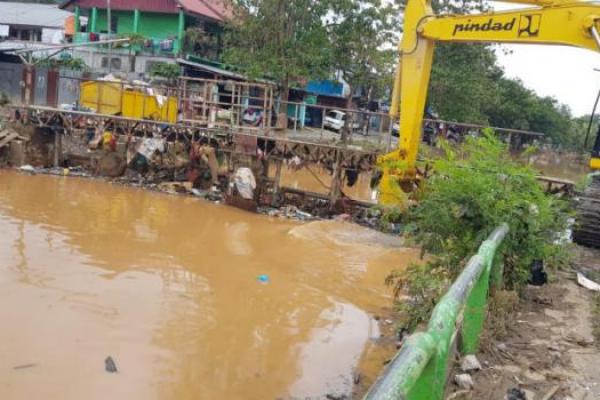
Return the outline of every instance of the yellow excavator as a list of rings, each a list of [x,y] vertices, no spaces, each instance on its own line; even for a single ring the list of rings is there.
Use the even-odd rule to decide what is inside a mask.
[[[498,43],[557,45],[574,46],[600,52],[600,3],[566,0],[502,0],[506,2],[531,5],[524,8],[499,12],[462,15],[434,15],[430,0],[408,0],[404,15],[404,33],[399,47],[400,63],[396,74],[390,114],[394,118],[400,117],[400,136],[399,147],[394,151],[380,157],[378,163],[382,173],[380,184],[380,204],[391,205],[401,203],[405,197],[404,192],[411,192],[416,186],[420,178],[416,167],[418,151],[421,142],[423,118],[426,102],[435,46],[437,42]],[[579,204],[579,219],[573,235],[576,242],[586,245],[600,247],[600,179],[596,179],[588,188]],[[590,164],[591,170],[600,171],[600,135],[596,139]]]

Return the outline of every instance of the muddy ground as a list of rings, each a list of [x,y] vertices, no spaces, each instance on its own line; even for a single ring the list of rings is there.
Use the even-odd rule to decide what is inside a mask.
[[[594,335],[594,325],[599,317],[595,304],[599,295],[577,285],[575,270],[557,272],[549,285],[542,287],[529,286],[522,301],[515,305],[516,309],[505,325],[490,319],[482,344],[482,351],[478,356],[483,370],[473,373],[474,391],[460,390],[454,383],[446,399],[509,400],[568,400],[600,400],[600,345]],[[574,268],[583,267],[600,274],[600,251],[576,248]],[[507,326],[506,332],[498,331],[498,325]],[[512,390],[512,395],[507,394]]]

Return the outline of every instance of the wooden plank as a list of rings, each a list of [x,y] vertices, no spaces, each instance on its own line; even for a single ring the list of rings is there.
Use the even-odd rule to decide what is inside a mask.
[[[575,186],[577,184],[576,183],[570,180],[563,179],[554,177],[544,176],[537,176],[536,178],[541,181],[544,182],[560,184],[571,186]]]
[[[15,131],[11,132],[1,140],[0,141],[0,148],[1,148],[5,146],[11,142],[13,140],[18,138],[19,136]]]

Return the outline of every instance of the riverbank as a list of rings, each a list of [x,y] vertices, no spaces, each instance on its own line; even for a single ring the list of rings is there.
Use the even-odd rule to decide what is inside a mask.
[[[542,287],[528,286],[521,300],[501,294],[492,300],[491,312],[483,338],[481,352],[477,356],[482,366],[480,371],[472,372],[474,389],[470,391],[450,385],[448,399],[496,399],[507,398],[511,400],[594,400],[600,398],[600,379],[597,372],[600,368],[600,339],[597,335],[598,317],[597,307],[598,295],[577,284],[576,274],[582,266],[588,271],[595,271],[596,275],[600,274],[599,251],[576,247],[574,270],[556,272],[548,285]],[[458,367],[455,373],[462,373]]]
[[[112,178],[95,174],[90,170],[80,166],[74,167],[35,167],[28,165],[15,168],[5,167],[6,170],[14,170],[20,173],[32,175],[47,175],[89,179],[158,192],[171,195],[191,197],[211,202],[217,204],[226,204],[267,216],[300,221],[335,220],[355,223],[359,225],[380,231],[388,232],[392,230],[398,231],[399,227],[380,221],[384,213],[374,205],[370,207],[353,207],[349,204],[347,210],[343,206],[332,209],[326,201],[299,199],[290,201],[278,206],[264,204],[245,208],[246,202],[240,208],[238,203],[227,198],[225,192],[216,188],[202,190],[193,187],[192,183],[185,181],[174,181],[162,180],[160,176],[125,176]],[[288,172],[286,176],[286,180],[293,181],[294,173]],[[308,182],[303,176],[302,183]]]

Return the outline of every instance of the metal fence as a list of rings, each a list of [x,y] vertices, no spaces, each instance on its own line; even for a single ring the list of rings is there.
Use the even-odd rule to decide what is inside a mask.
[[[480,336],[485,319],[488,295],[490,287],[499,288],[502,280],[502,264],[496,258],[496,252],[509,230],[506,224],[495,230],[489,238],[481,246],[477,254],[473,256],[459,277],[435,308],[426,331],[411,335],[397,355],[364,398],[366,400],[443,400],[450,364],[456,344],[459,352],[464,355],[473,354],[478,350]]]
[[[319,139],[325,139],[333,134],[341,134],[344,125],[347,125],[349,134],[354,137],[365,137],[375,138],[378,144],[384,145],[389,149],[393,134],[399,134],[393,127],[397,121],[393,120],[387,112],[377,112],[358,109],[347,109],[342,107],[294,102],[280,102],[280,110],[288,115],[288,130],[295,134],[308,134],[318,135]]]
[[[257,135],[270,135],[274,132],[284,131],[294,139],[314,143],[328,143],[336,141],[344,130],[349,133],[349,144],[367,145],[372,149],[388,151],[395,146],[396,137],[400,136],[398,120],[392,119],[385,110],[375,112],[364,109],[346,109],[340,106],[277,100],[272,85],[253,82],[181,77],[178,87],[156,86],[120,80],[110,84],[146,92],[151,89],[155,95],[176,97],[178,101],[168,120],[229,129],[239,132],[253,132]],[[78,109],[82,102],[83,86],[98,81],[96,72],[86,73],[64,69],[54,70],[38,67],[26,69],[20,64],[0,63],[0,71],[4,79],[0,81],[0,92],[5,93],[13,104],[27,104],[66,109]],[[424,123],[424,141],[434,145],[438,137],[460,141],[468,135],[478,135],[485,126],[426,119]],[[541,137],[540,133],[508,129],[493,128],[517,149],[522,143]],[[104,90],[99,90],[100,95],[95,106],[87,106],[100,114],[125,115],[113,110],[109,112],[102,106],[105,99]]]
[[[65,69],[53,70],[41,67],[35,67],[32,72],[31,83],[32,88],[30,101],[32,105],[57,107],[63,104],[71,104],[76,102],[79,98],[80,89],[78,80],[82,80],[83,72]],[[0,62],[0,93],[4,94],[13,104],[25,104],[25,80],[24,65],[5,62]]]

